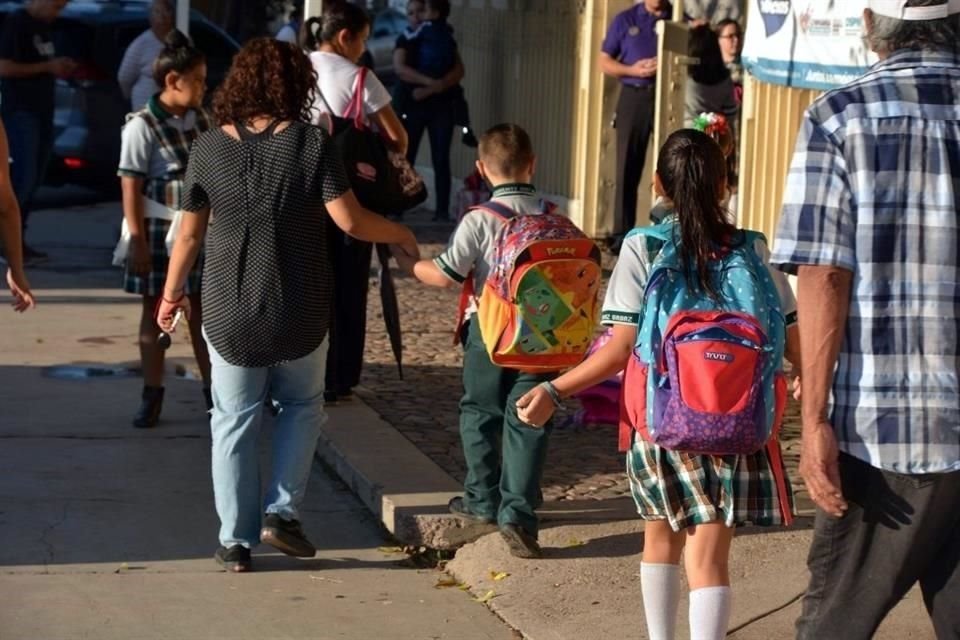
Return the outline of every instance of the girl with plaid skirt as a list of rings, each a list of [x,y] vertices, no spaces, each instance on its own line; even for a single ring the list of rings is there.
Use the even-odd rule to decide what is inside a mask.
[[[703,455],[662,448],[631,430],[626,468],[640,517],[645,520],[641,580],[646,622],[651,640],[673,639],[680,593],[679,562],[683,554],[690,592],[690,637],[700,640],[719,640],[725,636],[730,613],[729,553],[735,526],[746,523],[768,526],[786,524],[794,512],[791,488],[779,492],[776,476],[785,481],[786,475],[780,456],[769,454],[766,447],[751,455]],[[723,203],[727,194],[726,161],[719,145],[709,136],[693,129],[673,133],[659,153],[655,182],[656,193],[669,201],[677,235],[674,240],[683,265],[689,266],[686,284],[702,292],[713,292],[706,267],[714,253],[744,243]],[[546,424],[561,400],[623,371],[635,347],[644,304],[645,285],[657,251],[643,235],[631,235],[625,241],[608,288],[603,311],[603,323],[614,326],[610,341],[577,367],[528,393],[517,403],[520,418],[530,426]],[[785,356],[799,370],[799,345],[795,322],[796,302],[784,275],[770,271],[787,322]],[[762,240],[755,241],[754,249],[767,265],[770,256]]]
[[[192,45],[184,34],[175,30],[166,39],[164,48],[154,63],[154,77],[161,91],[150,99],[145,108],[128,116],[122,135],[121,156],[118,173],[121,179],[124,217],[124,236],[129,236],[125,264],[124,290],[142,296],[142,310],[139,331],[139,343],[144,383],[141,405],[133,420],[133,427],[150,428],[157,424],[161,412],[164,393],[164,350],[158,343],[159,328],[153,317],[161,298],[168,265],[168,245],[172,245],[171,228],[178,214],[181,188],[192,141],[210,127],[210,119],[201,106],[206,84],[206,64],[204,54]],[[210,408],[210,362],[206,346],[201,334],[200,263],[199,259],[191,271],[182,293],[190,297],[193,311],[189,318],[191,342],[203,380],[206,408]]]

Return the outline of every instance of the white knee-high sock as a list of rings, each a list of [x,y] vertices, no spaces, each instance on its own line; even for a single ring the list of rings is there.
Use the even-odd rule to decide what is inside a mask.
[[[731,607],[731,590],[729,586],[718,586],[697,589],[690,592],[689,617],[691,640],[723,640],[727,632]]]
[[[641,586],[645,616],[650,640],[674,640],[677,614],[680,596],[680,578],[678,565],[641,563]]]

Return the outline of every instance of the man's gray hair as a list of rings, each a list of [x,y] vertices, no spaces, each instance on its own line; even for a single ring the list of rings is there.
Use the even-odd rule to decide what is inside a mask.
[[[943,50],[960,51],[960,13],[942,19],[923,21],[908,21],[879,15],[873,12],[873,30],[865,37],[872,51],[883,54],[890,54],[900,50]],[[944,0],[908,0],[906,7],[922,7],[944,4]]]

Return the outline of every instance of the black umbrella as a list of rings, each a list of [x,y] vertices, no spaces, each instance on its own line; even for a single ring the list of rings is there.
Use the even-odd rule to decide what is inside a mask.
[[[376,253],[380,264],[379,281],[380,295],[385,326],[397,364],[400,378],[403,379],[402,358],[402,335],[400,323],[399,308],[395,284],[389,266],[391,255],[389,246],[381,244],[376,244]]]

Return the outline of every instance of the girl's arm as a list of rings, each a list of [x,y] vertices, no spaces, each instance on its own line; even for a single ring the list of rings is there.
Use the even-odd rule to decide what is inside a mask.
[[[613,331],[610,341],[578,366],[557,378],[552,384],[561,398],[566,398],[607,379],[624,369],[635,345],[637,330],[636,325],[618,325],[613,325]],[[518,414],[522,421],[532,426],[542,427],[552,416],[556,408],[548,391],[542,386],[538,386],[517,401]]]
[[[405,155],[408,147],[408,136],[407,132],[392,106],[388,105],[378,111],[370,115],[370,119],[387,138],[388,144],[393,151]]]
[[[146,237],[144,207],[142,191],[144,180],[140,178],[121,176],[121,183],[123,214],[130,234],[130,246],[127,260],[130,271],[135,274],[145,274],[151,270],[152,263],[148,243]]]
[[[6,277],[6,281],[13,298],[13,308],[17,311],[21,312],[35,305],[28,280],[24,271],[22,255],[22,226],[19,206],[10,179],[8,160],[9,149],[5,130],[0,120],[0,248],[3,248],[8,265]]]

